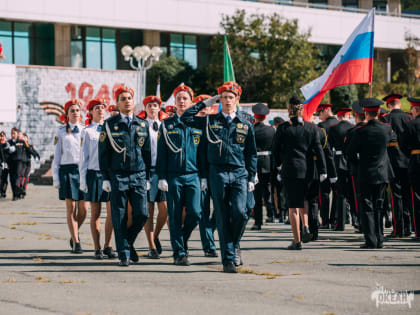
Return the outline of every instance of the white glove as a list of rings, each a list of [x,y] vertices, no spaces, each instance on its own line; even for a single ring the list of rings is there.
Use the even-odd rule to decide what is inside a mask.
[[[255,185],[257,185],[259,183],[258,174],[256,173],[254,181]]]
[[[281,165],[276,168],[278,169],[276,170],[281,171],[282,167],[282,165]]]
[[[328,179],[331,181],[329,182],[333,184],[337,182],[338,178],[336,177]]]
[[[53,180],[53,187],[57,189],[61,188],[60,187],[60,184],[59,180]]]
[[[280,174],[278,174],[276,178],[279,183],[280,181],[281,183],[282,179]]]
[[[106,192],[109,192],[107,193],[111,192],[112,188],[111,190],[111,184],[109,180],[104,180],[102,185],[102,189]]]
[[[3,162],[2,165],[2,169],[7,169],[8,168],[7,163]]]
[[[213,96],[203,101],[203,102],[206,106],[207,107],[211,106],[216,103],[217,103],[218,99],[219,101],[220,95],[216,95],[214,96]]]
[[[252,182],[248,182],[248,192],[253,192],[255,189],[255,184]]]
[[[148,181],[146,181],[146,190],[149,191],[150,189],[150,182]]]
[[[168,184],[166,180],[164,179],[160,180],[158,182],[158,189],[162,191],[167,192],[168,190]]]
[[[88,188],[86,184],[86,182],[82,181],[81,180],[80,185],[79,189],[83,192],[86,193],[88,192]]]
[[[326,180],[324,179],[327,179],[327,174],[320,174],[320,181],[321,183]]]
[[[12,153],[14,153],[16,149],[16,147],[14,146],[10,146],[9,148],[9,152]]]
[[[201,178],[201,191],[203,191],[207,189],[208,187],[207,179],[205,178]]]

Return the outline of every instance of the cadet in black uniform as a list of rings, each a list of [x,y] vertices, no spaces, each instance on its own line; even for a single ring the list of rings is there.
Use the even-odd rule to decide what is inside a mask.
[[[9,150],[10,146],[6,138],[6,135],[4,131],[1,131],[0,136],[0,198],[4,198],[6,197],[6,193],[8,176],[9,171],[8,170],[7,159],[8,161]]]
[[[397,137],[397,141],[393,142],[388,145],[388,153],[394,173],[395,177],[390,183],[391,191],[391,203],[393,210],[393,216],[394,230],[390,237],[399,237],[408,236],[411,234],[410,211],[411,205],[410,190],[410,186],[408,178],[408,170],[409,158],[402,151],[399,146],[399,140],[405,128],[406,124],[411,118],[408,114],[401,110],[401,101],[402,95],[396,94],[392,94],[383,98],[390,110],[388,114],[383,117],[383,122],[390,124]]]
[[[307,171],[307,157],[313,158],[313,154],[317,157],[318,169],[321,183],[327,178],[325,159],[316,126],[308,122],[304,122],[302,118],[303,105],[297,97],[292,97],[289,102],[288,108],[290,121],[279,126],[274,137],[273,144],[273,153],[276,165],[281,169],[280,175],[284,183],[286,190],[286,198],[289,209],[289,217],[292,227],[294,239],[288,249],[294,250],[298,250],[302,249],[301,242],[299,219],[299,214],[303,214],[304,236],[309,235],[309,231],[307,217],[304,212],[304,207],[306,184],[305,180]]]
[[[25,159],[26,161],[26,153],[27,145],[23,140],[18,137],[20,131],[14,127],[11,131],[11,136],[12,138],[8,141],[10,146],[9,150],[10,154],[9,156],[8,163],[10,174],[10,178],[11,186],[13,194],[13,201],[23,198],[24,192],[20,184],[19,179],[19,174],[23,174],[24,164]]]
[[[25,141],[26,145],[26,155],[24,161],[24,166],[22,176],[20,176],[21,181],[20,185],[23,191],[23,193],[22,197],[23,199],[26,195],[27,186],[29,182],[29,177],[31,169],[31,157],[33,157],[36,159],[40,160],[40,156],[38,152],[34,149],[33,145],[29,143],[29,139],[26,133],[23,133],[23,140]]]
[[[255,140],[257,148],[257,158],[258,156],[257,170],[258,182],[255,187],[254,194],[255,201],[254,214],[255,223],[251,230],[261,230],[261,226],[263,223],[263,201],[267,210],[267,222],[274,223],[274,214],[275,210],[270,197],[270,177],[272,169],[272,141],[276,130],[269,126],[264,124],[265,117],[269,114],[269,109],[265,104],[258,103],[252,107],[255,119],[254,129],[255,133]]]
[[[331,215],[330,212],[330,195],[332,188],[333,184],[330,179],[329,181],[324,181],[321,185],[321,204],[320,213],[322,221],[321,229],[329,229],[329,224],[334,225],[335,207],[334,200],[332,204]],[[331,126],[336,124],[339,122],[333,115],[331,110],[332,106],[331,104],[320,104],[317,109],[317,113],[321,122],[317,125],[322,128],[326,131],[327,135],[327,140],[329,132]]]
[[[413,219],[415,231],[415,237],[420,238],[420,98],[408,98],[411,104],[411,108],[414,119],[411,120],[406,123],[406,127],[400,138],[400,144],[403,152],[409,156],[408,174],[411,186],[411,191],[413,215]]]
[[[147,122],[134,115],[134,91],[126,87],[120,87],[115,94],[120,113],[105,120],[104,126],[105,130],[101,132],[99,139],[99,166],[104,175],[103,190],[111,193],[111,214],[120,266],[129,266],[130,261],[137,262],[139,258],[133,244],[148,218],[147,199],[147,191],[150,187],[149,178],[151,163],[151,154],[149,134],[149,128]],[[127,228],[127,207],[128,201],[132,208],[132,225]]]
[[[350,108],[343,108],[337,111],[337,116],[339,120],[339,123],[331,126],[328,134],[329,136],[329,143],[334,153],[334,159],[338,177],[337,183],[336,200],[336,210],[335,214],[336,224],[334,228],[337,231],[344,231],[346,221],[347,207],[348,202],[350,203],[352,215],[353,215],[353,225],[354,223],[354,203],[352,202],[351,193],[351,183],[348,168],[346,155],[344,153],[344,143],[347,132],[354,126],[349,122],[351,110]]]
[[[366,115],[368,121],[366,125],[357,128],[349,144],[348,152],[350,161],[357,161],[359,156],[359,169],[360,187],[362,199],[362,223],[365,240],[365,244],[361,244],[361,248],[383,248],[383,232],[382,211],[386,184],[392,179],[393,175],[387,152],[387,145],[395,139],[390,126],[379,121],[378,118],[380,107],[383,102],[374,98],[368,98],[366,99],[361,99],[360,103],[364,108]]]

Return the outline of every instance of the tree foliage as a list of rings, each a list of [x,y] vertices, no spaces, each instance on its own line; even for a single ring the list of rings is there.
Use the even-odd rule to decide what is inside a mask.
[[[249,102],[258,101],[267,103],[271,107],[279,108],[286,106],[288,100],[292,94],[300,94],[299,88],[319,76],[323,69],[323,65],[319,57],[319,52],[309,40],[310,32],[300,32],[297,20],[288,20],[276,14],[270,16],[262,14],[247,15],[244,10],[239,10],[232,16],[223,16],[221,25],[227,36],[234,69],[237,82],[243,87],[242,101]],[[216,87],[223,83],[223,36],[215,36],[211,43],[212,55],[211,63],[207,68],[209,85]]]

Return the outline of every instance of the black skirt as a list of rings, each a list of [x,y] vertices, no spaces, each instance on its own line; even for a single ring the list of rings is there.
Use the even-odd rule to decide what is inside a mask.
[[[305,179],[298,179],[286,178],[282,181],[284,181],[285,192],[286,198],[286,204],[288,208],[304,208],[305,194],[306,186]]]
[[[85,194],[84,199],[85,201],[96,202],[106,202],[110,200],[110,193],[103,191],[102,186],[104,180],[103,175],[100,171],[92,170],[87,170],[87,173],[86,177],[88,192]]]
[[[70,199],[78,201],[78,200],[83,199],[83,193],[79,190],[80,182],[79,170],[77,164],[70,164],[66,165],[60,165],[59,170],[59,178],[60,182],[59,195],[60,200]]]

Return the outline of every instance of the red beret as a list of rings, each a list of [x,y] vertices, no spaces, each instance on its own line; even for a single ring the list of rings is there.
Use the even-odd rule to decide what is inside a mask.
[[[110,105],[107,107],[107,111],[110,112],[115,111],[119,111],[119,108],[115,105]]]
[[[202,94],[198,96],[193,99],[193,103],[198,103],[210,98],[211,97],[210,95]]]
[[[161,97],[155,96],[148,96],[143,99],[143,105],[145,106],[149,103],[158,103],[159,105],[160,106],[162,102],[160,98]]]
[[[115,91],[114,95],[114,99],[117,100],[119,95],[120,94],[124,92],[129,92],[134,98],[134,93],[133,89],[129,88],[126,86],[121,86]]]
[[[238,96],[241,96],[242,92],[242,89],[240,85],[234,81],[228,81],[223,84],[224,85],[228,84],[226,85],[233,84],[238,90],[238,94],[239,92]]]
[[[165,108],[165,112],[174,112],[174,114],[177,110],[175,106],[171,105],[167,105]]]
[[[239,85],[235,83],[226,83],[224,84],[218,88],[218,94],[220,94],[226,91],[229,92],[233,93],[237,96],[240,96],[241,94],[241,89]]]
[[[102,104],[106,106],[107,106],[107,103],[105,99],[101,98],[95,98],[91,100],[90,100],[87,105],[87,110],[90,111],[95,105]]]
[[[80,100],[76,99],[71,99],[71,100],[65,103],[64,108],[64,112],[65,110],[66,114],[70,106],[74,105],[78,105],[80,108],[82,105],[82,104]]]
[[[181,85],[179,86],[173,91],[173,95],[176,96],[177,93],[181,91],[184,91],[187,92],[190,96],[192,100],[194,98],[194,94],[193,90],[189,87],[185,85]]]

